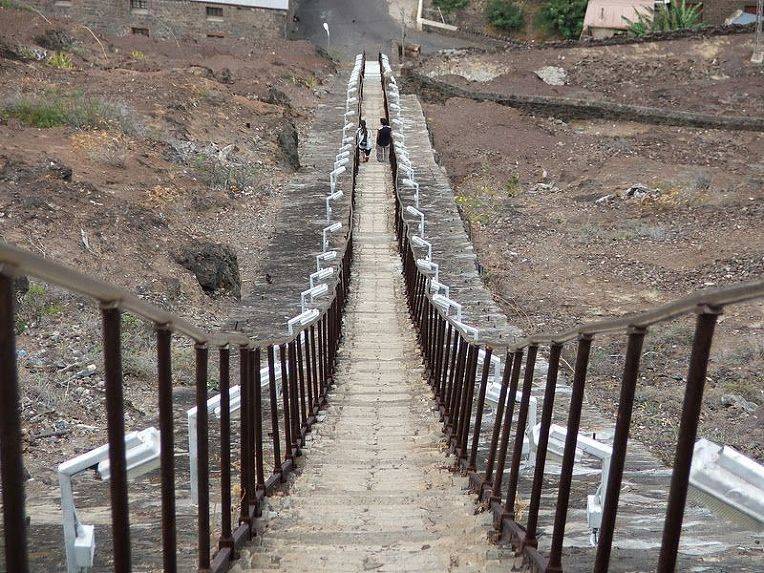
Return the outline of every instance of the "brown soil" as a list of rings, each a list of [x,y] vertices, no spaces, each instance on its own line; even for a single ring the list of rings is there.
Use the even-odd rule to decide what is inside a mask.
[[[527,332],[558,331],[583,322],[655,306],[703,288],[760,279],[764,271],[764,197],[762,190],[764,135],[598,121],[563,122],[552,118],[531,117],[504,106],[453,98],[444,105],[426,104],[425,111],[442,164],[448,171],[485,272],[485,279],[512,321]],[[764,413],[764,303],[731,306],[720,320],[708,381],[700,434],[764,460]],[[632,433],[669,463],[673,454],[693,326],[691,317],[654,328],[646,342]],[[588,385],[590,400],[615,415],[624,348],[624,338],[604,337],[595,346]],[[754,413],[726,404],[728,393],[741,396],[759,407]],[[644,200],[622,197],[623,192],[639,182],[652,191]],[[598,205],[597,198],[616,193],[612,200]],[[569,351],[565,359],[572,365],[573,357]]]
[[[225,322],[235,299],[205,295],[194,275],[174,262],[177,249],[202,240],[228,244],[237,253],[244,293],[261,279],[256,258],[268,241],[281,204],[279,189],[295,173],[278,142],[278,134],[292,123],[306,123],[325,90],[322,85],[334,67],[305,42],[219,40],[162,42],[138,36],[96,39],[86,30],[58,20],[48,23],[32,11],[0,8],[0,239],[132,291],[212,332]],[[19,296],[18,335],[27,470],[35,480],[28,485],[29,495],[56,495],[55,465],[106,440],[99,310],[90,301],[33,281],[30,291]],[[128,431],[156,424],[155,352],[151,327],[127,315],[124,320],[126,414]],[[78,112],[95,114],[96,120],[78,128],[69,123],[44,129],[8,110],[21,102],[45,105],[71,101]],[[49,29],[64,29],[75,41],[64,51],[71,56],[72,69],[60,69],[50,65],[51,50],[39,62],[33,55],[41,52],[36,37]],[[180,386],[193,383],[193,350],[187,342],[175,340],[175,381]],[[187,407],[194,401],[190,392],[178,403]],[[210,386],[218,384],[212,373]]]
[[[764,68],[750,62],[754,36],[745,34],[638,44],[606,46],[594,48],[546,49],[514,49],[487,54],[467,53],[432,58],[422,65],[422,72],[471,90],[502,94],[541,95],[573,97],[701,112],[735,115],[761,115],[764,104]],[[563,67],[569,78],[566,86],[549,86],[535,75],[535,71],[545,66]],[[471,81],[483,68],[495,71],[490,81]],[[466,75],[462,70],[471,70]]]

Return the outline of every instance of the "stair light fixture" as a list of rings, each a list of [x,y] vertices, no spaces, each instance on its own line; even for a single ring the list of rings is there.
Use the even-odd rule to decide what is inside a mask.
[[[312,287],[301,292],[301,303],[302,313],[306,313],[306,299],[310,296],[310,302],[313,304],[315,297],[323,295],[329,292],[328,286],[326,283],[322,283],[322,284]]]
[[[336,222],[324,228],[322,232],[323,236],[323,251],[326,251],[328,247],[328,233],[334,233],[342,229],[342,222]]]
[[[425,236],[425,215],[418,209],[410,205],[406,207],[406,212],[414,216],[419,218],[419,236],[423,239]]]
[[[421,248],[427,248],[427,253],[426,260],[431,262],[432,256],[432,246],[430,242],[423,239],[419,236],[413,234],[410,239],[411,243],[415,246]]]
[[[319,309],[309,309],[292,318],[287,321],[287,327],[290,335],[294,335],[294,327],[297,325],[304,327],[309,325],[319,317],[320,313]]]
[[[321,280],[325,280],[334,275],[334,267],[328,267],[323,269],[318,270],[314,273],[309,276],[310,286],[312,288],[316,286],[314,282]]]
[[[316,267],[317,271],[321,269],[321,262],[333,261],[337,259],[338,253],[334,250],[330,251],[326,251],[316,256]]]

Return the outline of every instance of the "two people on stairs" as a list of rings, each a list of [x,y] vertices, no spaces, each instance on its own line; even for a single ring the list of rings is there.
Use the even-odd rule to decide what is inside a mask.
[[[389,156],[390,146],[392,142],[392,135],[388,120],[381,117],[376,139],[376,157],[379,162],[385,162],[389,161]],[[372,147],[371,137],[365,120],[361,119],[359,127],[356,133],[356,143],[363,162],[368,162]]]

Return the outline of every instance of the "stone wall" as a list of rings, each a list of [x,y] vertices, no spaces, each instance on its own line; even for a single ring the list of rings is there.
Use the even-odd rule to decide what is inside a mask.
[[[268,38],[285,37],[287,23],[291,18],[291,11],[236,6],[180,0],[146,0],[146,9],[134,7],[140,3],[127,0],[27,0],[48,15],[80,22],[99,32],[117,36],[135,33],[147,33],[152,37],[167,39],[189,36],[199,38],[221,36],[239,38],[267,37]],[[207,6],[224,10],[222,16],[207,16]]]
[[[614,119],[646,123],[718,129],[764,131],[764,117],[732,116],[723,116],[617,103],[613,102],[550,96],[539,96],[512,94],[504,95],[471,91],[423,75],[410,69],[404,69],[406,88],[414,90],[426,97],[441,101],[451,97],[459,97],[482,101],[490,101],[534,113],[566,119],[577,118],[582,119],[591,118]]]
[[[511,37],[494,33],[488,34],[483,30],[479,30],[468,27],[461,27],[455,31],[441,30],[437,33],[499,46],[509,50],[514,49],[521,50],[584,48],[617,45],[638,44],[685,39],[698,39],[714,36],[753,33],[755,29],[755,23],[743,26],[725,26],[723,21],[735,10],[751,4],[755,0],[721,0],[718,8],[712,7],[707,8],[715,14],[724,14],[720,17],[709,13],[704,16],[707,27],[695,30],[685,29],[672,31],[651,33],[639,37],[626,34],[621,34],[606,38],[596,38],[589,36],[585,36],[579,39],[563,40],[554,40],[542,42],[526,42],[517,40]],[[718,22],[709,18],[719,18]]]

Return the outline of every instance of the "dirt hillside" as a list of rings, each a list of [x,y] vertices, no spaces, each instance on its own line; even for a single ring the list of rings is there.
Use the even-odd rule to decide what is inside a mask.
[[[527,332],[563,330],[578,323],[655,306],[703,288],[759,279],[764,275],[764,136],[759,133],[684,128],[598,120],[566,122],[553,117],[534,117],[500,105],[451,98],[444,104],[430,103],[425,109],[436,148],[455,188],[465,222],[469,226],[487,281],[510,318]],[[701,432],[705,437],[729,444],[759,459],[764,459],[764,304],[733,306],[720,319],[705,399]],[[673,47],[677,57],[650,60],[651,77],[637,74],[624,83],[613,83],[613,96],[627,103],[654,103],[658,89],[671,89],[678,95],[673,107],[727,112],[762,110],[761,68],[742,66],[737,76],[718,81],[718,90],[709,90],[691,78],[676,78],[676,58],[692,58],[696,70],[739,60],[743,49],[732,39],[704,40]],[[668,463],[673,454],[693,326],[690,318],[656,327],[646,342],[633,431]],[[594,352],[588,389],[591,399],[615,416],[624,350],[623,340],[601,338]],[[618,67],[611,51],[664,55],[671,48],[665,43],[635,47],[555,51],[557,60],[572,69],[584,60],[591,69],[587,76],[602,94]],[[471,82],[470,87],[494,91],[500,83],[519,89],[523,72],[534,93],[553,90],[525,71],[543,63],[523,53],[516,57],[474,56],[482,62],[512,70],[485,83]],[[720,93],[736,93],[740,105],[723,104]],[[472,59],[461,69],[480,72]],[[560,90],[584,89],[564,86]]]
[[[325,92],[324,82],[334,73],[334,64],[305,42],[214,39],[159,42],[145,37],[95,37],[88,29],[1,4],[0,11],[0,239],[130,290],[212,331],[225,322],[240,293],[268,277],[260,276],[258,256],[267,243],[281,207],[280,191],[298,167],[298,133]],[[99,313],[93,302],[32,280],[31,284],[19,282],[17,327],[25,439],[30,495],[56,492],[55,464],[103,442],[105,423]],[[151,327],[126,314],[123,321],[125,351],[124,364],[128,429],[141,429],[153,422],[156,409],[156,365]],[[194,381],[193,348],[177,339],[174,348],[175,381],[179,388]],[[177,405],[190,404],[194,394],[187,392]]]

